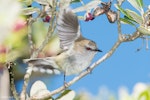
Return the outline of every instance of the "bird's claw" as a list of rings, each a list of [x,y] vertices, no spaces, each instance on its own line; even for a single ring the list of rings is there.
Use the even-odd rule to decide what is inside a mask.
[[[90,74],[92,74],[92,70],[91,67],[87,67],[86,71],[87,70]]]
[[[65,81],[64,80],[64,85],[65,89],[69,86],[67,82]]]

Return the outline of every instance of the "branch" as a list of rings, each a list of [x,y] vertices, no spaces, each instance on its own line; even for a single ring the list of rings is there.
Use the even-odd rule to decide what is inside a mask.
[[[43,6],[42,10],[36,18],[33,18],[32,15],[28,15],[27,23],[27,27],[28,39],[31,51],[31,55],[34,51],[34,46],[32,36],[32,27],[33,23],[37,21],[38,19],[42,17],[46,14],[45,11],[45,6]],[[31,7],[31,6],[32,5],[28,6]]]
[[[120,17],[120,12],[121,11],[117,10],[117,17],[118,21],[117,22],[118,28],[118,32],[119,38],[122,34],[121,29],[121,24],[119,19]]]
[[[124,38],[121,38],[121,41],[119,38],[118,40],[110,50],[108,53],[107,53],[97,61],[90,66],[89,69],[90,70],[86,70],[77,76],[67,83],[67,86],[64,86],[64,85],[57,89],[47,94],[42,95],[41,98],[38,97],[38,98],[35,96],[33,96],[29,99],[34,99],[32,100],[36,99],[41,99],[39,100],[47,99],[56,94],[59,93],[67,88],[82,78],[88,74],[96,67],[101,63],[107,59],[111,56],[112,56],[113,52],[114,53],[121,43],[129,41],[132,41],[136,39],[142,35],[140,33],[136,31],[137,32],[132,33],[134,34],[129,36],[131,37],[126,38],[128,37]]]
[[[54,32],[54,31],[56,27],[55,16],[56,18],[56,8],[57,2],[54,0],[53,1],[54,5],[53,3],[54,7],[52,9],[52,14],[51,12],[52,17],[51,15],[50,25],[48,29],[48,31],[45,39],[39,47],[31,56],[31,58],[33,58],[37,57],[38,53],[42,51],[42,50],[46,45],[49,41],[50,39],[50,38]]]
[[[31,15],[28,19],[27,25],[28,39],[31,51],[30,50],[31,53],[31,55],[34,49],[34,47],[32,37],[32,27],[31,29],[33,22],[34,24],[35,19],[34,21]]]
[[[39,53],[45,46],[48,42],[49,42],[50,38],[54,32],[54,31],[56,27],[55,19],[55,15],[54,12],[56,11],[52,11],[52,15],[50,23],[50,28],[49,26],[48,32],[46,38],[43,42],[38,49],[35,54],[37,55],[37,53]],[[33,54],[33,56],[34,56],[34,55]]]
[[[32,15],[28,15],[27,18],[27,27],[28,39],[30,47],[31,52],[30,50],[31,54],[32,53],[34,49],[32,37],[32,28],[31,28],[33,23],[36,21],[34,20],[40,17],[39,15],[38,17],[34,19],[33,20]],[[33,6],[31,5],[27,6],[29,7]]]
[[[119,36],[118,37],[120,38],[122,34],[121,27],[120,15],[120,11],[121,10],[117,9],[117,20],[118,18],[117,22],[118,30],[118,34]],[[120,7],[122,4],[125,0],[117,0],[117,3]]]
[[[10,87],[12,94],[15,99],[15,100],[19,100],[19,97],[17,92],[16,89],[14,82],[14,77],[13,68],[12,68],[15,64],[12,62],[10,62],[6,64],[7,69],[8,67],[9,75],[10,83]]]
[[[48,42],[51,36],[54,32],[56,26],[55,19],[55,14],[54,14],[56,11],[56,6],[53,8],[52,15],[49,28],[47,34],[46,38],[42,43],[37,50],[32,53],[31,58],[33,58],[37,57],[39,53],[45,46]],[[31,77],[32,71],[33,66],[31,65],[29,65],[29,66],[24,77],[24,82],[22,91],[20,96],[21,100],[25,100],[26,99],[25,95],[26,97],[26,89],[28,85],[29,79]],[[55,3],[55,6],[56,4],[55,0],[52,1]]]
[[[139,32],[137,31],[135,32],[131,35],[122,35],[120,39],[120,41],[125,42],[132,41],[142,36],[143,35]]]

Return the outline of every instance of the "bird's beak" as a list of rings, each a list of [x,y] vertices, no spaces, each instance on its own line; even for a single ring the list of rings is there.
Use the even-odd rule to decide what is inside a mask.
[[[101,52],[103,51],[99,49],[95,49],[95,51],[100,52]]]

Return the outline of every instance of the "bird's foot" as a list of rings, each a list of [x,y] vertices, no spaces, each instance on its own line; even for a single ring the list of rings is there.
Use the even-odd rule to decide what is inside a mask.
[[[64,86],[66,90],[67,89],[69,85],[68,84],[65,80],[64,82]]]
[[[86,71],[87,71],[91,74],[92,74],[92,70],[91,67],[87,67]]]

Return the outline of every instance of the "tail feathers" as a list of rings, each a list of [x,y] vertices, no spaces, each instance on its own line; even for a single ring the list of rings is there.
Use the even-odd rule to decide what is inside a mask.
[[[62,73],[58,70],[56,69],[48,69],[50,68],[45,69],[44,67],[35,67],[37,66],[33,67],[33,71],[36,72],[44,73],[49,74],[57,74],[57,75]]]
[[[55,74],[60,74],[60,71],[58,70],[58,66],[52,58],[48,57],[46,58],[38,58],[24,59],[23,61],[26,63],[32,64],[34,67],[33,66],[33,71],[37,72],[37,71],[42,73]]]

